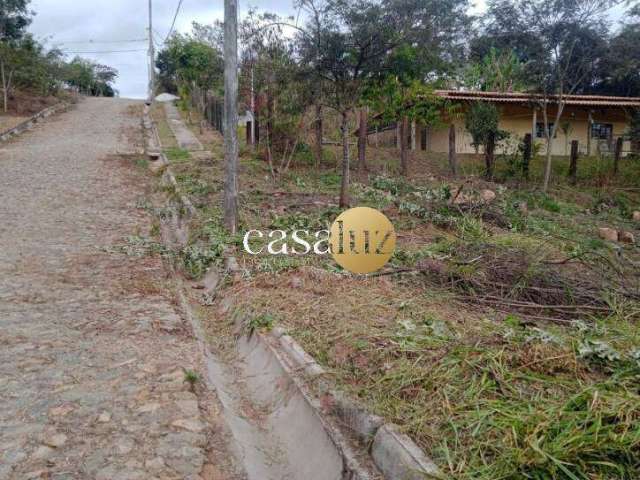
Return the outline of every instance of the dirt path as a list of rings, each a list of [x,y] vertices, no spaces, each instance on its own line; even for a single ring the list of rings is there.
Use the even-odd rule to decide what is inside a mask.
[[[199,401],[185,382],[184,369],[196,369],[199,361],[196,346],[175,310],[166,275],[158,257],[124,255],[119,250],[126,236],[148,236],[150,217],[139,205],[145,190],[144,176],[116,152],[132,151],[130,136],[138,127],[140,118],[133,114],[131,101],[90,99],[0,148],[0,479],[46,478],[51,479],[225,479],[222,466],[209,463],[212,456],[225,456],[221,434],[203,419],[216,417],[215,403]]]

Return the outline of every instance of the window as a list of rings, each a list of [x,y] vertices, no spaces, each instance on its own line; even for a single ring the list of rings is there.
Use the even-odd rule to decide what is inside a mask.
[[[611,140],[613,132],[613,128],[612,124],[597,123],[593,122],[591,130],[591,137],[602,140]]]
[[[546,138],[545,134],[544,133],[544,123],[540,122],[536,124],[536,137],[539,138]],[[554,124],[555,123],[551,122],[548,125],[549,134],[550,136],[553,130]]]

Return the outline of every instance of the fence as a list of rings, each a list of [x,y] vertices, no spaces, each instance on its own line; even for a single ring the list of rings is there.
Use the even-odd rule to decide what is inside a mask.
[[[223,119],[224,113],[223,104],[223,100],[216,96],[211,91],[205,91],[197,87],[193,87],[189,101],[192,108],[202,114],[207,123],[222,134],[224,133],[224,123]]]

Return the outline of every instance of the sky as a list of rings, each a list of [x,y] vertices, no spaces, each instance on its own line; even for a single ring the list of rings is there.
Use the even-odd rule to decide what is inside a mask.
[[[148,84],[147,38],[148,16],[148,0],[32,0],[30,8],[37,12],[29,29],[39,40],[46,42],[47,46],[61,48],[72,57],[78,52],[93,52],[78,54],[83,57],[116,68],[119,72],[116,88],[122,97],[145,98]],[[223,17],[223,0],[184,0],[176,22],[176,30],[183,33],[190,31],[192,21],[207,24]],[[162,43],[168,34],[179,0],[153,0],[153,20],[154,36],[158,44]],[[250,6],[285,15],[293,13],[293,0],[252,0]],[[484,0],[476,0],[472,13],[478,13],[484,10]],[[240,0],[240,17],[247,10],[248,4],[243,8],[244,1]]]

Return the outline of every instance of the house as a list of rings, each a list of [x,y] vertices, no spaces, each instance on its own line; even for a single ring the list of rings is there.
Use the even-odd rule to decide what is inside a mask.
[[[449,152],[449,129],[453,124],[456,134],[456,153],[471,154],[476,152],[471,136],[465,129],[464,112],[472,102],[490,102],[496,105],[500,113],[500,128],[510,133],[510,138],[497,151],[513,148],[530,132],[540,149],[540,153],[545,152],[544,121],[541,106],[544,99],[539,94],[444,90],[438,90],[435,94],[460,106],[457,116],[445,121],[445,125],[438,127],[423,127],[412,125],[410,141],[411,148],[444,153]],[[625,136],[631,117],[640,107],[640,98],[587,95],[566,95],[565,106],[553,145],[553,155],[567,155],[573,140],[578,140],[580,153],[584,155],[592,155],[611,152],[618,138],[623,137],[623,156],[631,152],[631,143]],[[371,143],[380,145],[397,144],[397,129],[395,124],[384,127],[379,126],[369,130],[369,138]],[[547,111],[550,125],[554,121],[557,110],[557,97],[551,97],[548,101]]]

